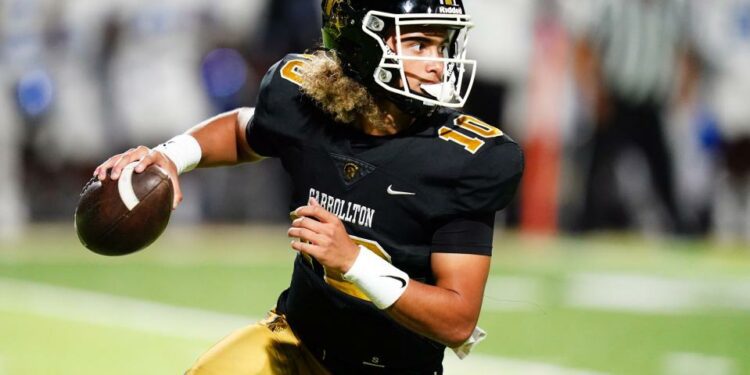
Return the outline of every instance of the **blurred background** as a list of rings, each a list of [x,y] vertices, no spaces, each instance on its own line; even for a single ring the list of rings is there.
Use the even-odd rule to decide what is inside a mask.
[[[464,0],[476,24],[470,38],[469,54],[479,61],[478,80],[465,111],[501,128],[525,148],[526,172],[516,202],[498,216],[493,265],[481,322],[491,333],[474,358],[448,365],[447,373],[592,374],[750,374],[750,0]],[[303,52],[319,43],[320,0],[0,0],[0,374],[177,374],[224,334],[263,315],[288,282],[292,256],[284,239],[289,191],[287,178],[275,159],[247,166],[196,171],[181,177],[185,198],[164,237],[147,250],[126,258],[110,259],[88,254],[78,243],[71,223],[79,193],[95,167],[109,156],[140,144],[153,146],[220,112],[254,104],[259,81],[269,67],[288,52]]]

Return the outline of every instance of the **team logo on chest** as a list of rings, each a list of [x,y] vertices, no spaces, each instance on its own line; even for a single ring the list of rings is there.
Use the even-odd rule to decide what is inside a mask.
[[[358,160],[349,156],[332,153],[328,154],[331,158],[342,181],[347,187],[355,184],[373,172],[376,168],[375,166],[361,160]]]
[[[343,168],[344,176],[346,182],[352,182],[359,174],[359,166],[353,163],[346,163]]]

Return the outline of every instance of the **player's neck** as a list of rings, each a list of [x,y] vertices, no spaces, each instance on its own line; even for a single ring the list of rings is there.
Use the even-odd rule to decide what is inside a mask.
[[[410,126],[414,122],[414,118],[400,110],[396,105],[389,101],[383,100],[378,103],[383,113],[383,119],[377,124],[375,124],[365,118],[360,118],[362,131],[366,134],[374,136],[385,136],[397,134]]]

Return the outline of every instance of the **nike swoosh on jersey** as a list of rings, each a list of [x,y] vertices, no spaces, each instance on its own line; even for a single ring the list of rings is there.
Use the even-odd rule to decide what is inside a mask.
[[[402,278],[397,276],[387,275],[382,275],[381,277],[391,278],[398,281],[402,283],[401,289],[402,288],[406,287],[406,280],[405,280]]]
[[[397,195],[412,196],[416,195],[416,193],[410,192],[398,191],[393,189],[392,186],[393,185],[389,185],[387,189],[387,193],[390,195]]]

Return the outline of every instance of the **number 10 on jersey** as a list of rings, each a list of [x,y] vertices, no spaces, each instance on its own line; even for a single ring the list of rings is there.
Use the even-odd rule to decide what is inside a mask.
[[[463,146],[466,151],[475,154],[486,142],[480,138],[485,139],[499,137],[503,135],[502,131],[474,117],[466,115],[461,115],[454,120],[454,124],[460,128],[478,136],[476,137],[468,135],[445,126],[441,127],[438,132],[439,137],[444,140],[454,142]]]

